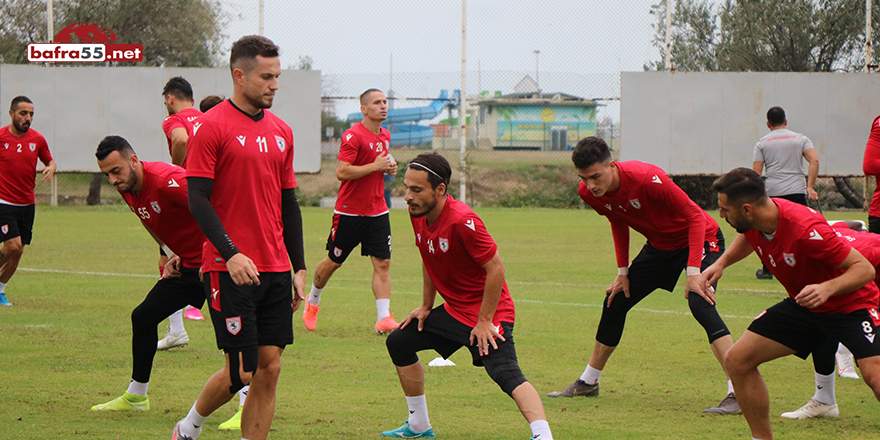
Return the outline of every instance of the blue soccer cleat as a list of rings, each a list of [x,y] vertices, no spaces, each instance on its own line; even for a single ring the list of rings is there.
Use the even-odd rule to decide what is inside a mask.
[[[5,295],[5,293],[0,293],[0,306],[12,306],[12,302],[11,304],[7,299]]]
[[[427,429],[426,431],[420,432],[416,432],[410,429],[408,420],[402,426],[395,430],[382,432],[382,436],[388,437],[401,438],[435,438],[435,436],[432,428]]]

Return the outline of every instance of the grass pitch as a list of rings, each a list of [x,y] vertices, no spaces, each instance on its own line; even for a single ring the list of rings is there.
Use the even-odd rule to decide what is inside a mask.
[[[0,439],[166,439],[175,423],[186,414],[206,379],[223,364],[209,322],[185,321],[190,345],[157,354],[150,386],[151,411],[144,413],[95,413],[88,407],[114,398],[124,392],[130,377],[130,313],[156,280],[156,246],[127,207],[39,207],[37,212],[34,245],[27,247],[20,269],[6,290],[13,307],[0,308]],[[708,416],[700,410],[716,405],[726,393],[725,381],[699,326],[689,314],[680,283],[675,293],[657,291],[631,311],[623,340],[606,368],[599,398],[543,399],[556,439],[656,439],[751,438],[742,416]],[[517,311],[515,336],[521,368],[541,394],[566,387],[583,372],[593,344],[604,290],[616,273],[609,224],[593,212],[581,210],[478,209],[498,244]],[[374,334],[375,309],[370,287],[370,263],[356,251],[330,282],[324,293],[317,332],[306,332],[297,313],[294,326],[297,341],[284,353],[272,439],[379,439],[379,431],[397,428],[406,418],[406,405],[382,338]],[[426,391],[432,424],[439,439],[528,439],[528,427],[513,403],[480,369],[471,367],[468,353],[463,349],[451,357],[457,367],[426,368]],[[770,390],[772,422],[778,439],[880,439],[880,405],[862,381],[837,379],[841,418],[798,421],[782,419],[777,414],[799,408],[812,396],[812,364],[790,356],[765,365],[762,372]],[[726,271],[718,289],[719,309],[735,337],[741,335],[754,315],[785,296],[778,282],[754,280],[757,259],[753,256]],[[406,212],[394,210],[391,215],[394,238],[391,309],[399,321],[420,303],[421,265]],[[322,257],[332,214],[330,209],[307,208],[304,212],[307,263],[312,269]],[[239,432],[217,432],[217,425],[232,415],[236,407],[230,403],[207,420],[201,439],[239,439]],[[633,258],[644,241],[633,234]],[[854,218],[853,213],[829,213],[829,218]],[[437,356],[434,352],[421,353],[424,364]],[[722,221],[728,243],[736,236]]]

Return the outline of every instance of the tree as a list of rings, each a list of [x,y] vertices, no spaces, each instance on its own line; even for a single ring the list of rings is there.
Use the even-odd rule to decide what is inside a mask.
[[[92,21],[100,23],[114,31],[122,44],[144,44],[144,60],[135,65],[157,65],[191,67],[209,67],[221,64],[220,56],[223,39],[221,31],[226,19],[219,2],[208,0],[72,0],[53,3],[54,28],[57,32],[67,25],[81,21]],[[26,48],[28,43],[47,42],[46,3],[41,0],[8,0],[0,17],[0,63],[27,63]]]

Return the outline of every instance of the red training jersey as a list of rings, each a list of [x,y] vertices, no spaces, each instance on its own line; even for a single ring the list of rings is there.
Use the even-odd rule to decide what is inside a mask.
[[[880,234],[850,229],[846,224],[842,222],[838,224],[832,223],[832,226],[836,233],[864,256],[875,268],[876,272],[875,283],[880,282]]]
[[[356,179],[342,181],[335,206],[335,212],[342,215],[377,216],[389,212],[384,197],[384,172],[377,171]],[[358,122],[343,134],[339,153],[338,160],[357,166],[367,165],[375,161],[378,156],[388,153],[390,145],[390,133],[386,128],[380,128],[380,134],[375,134],[365,127],[362,122]]]
[[[805,286],[824,282],[841,275],[845,271],[836,269],[847,257],[852,247],[846,240],[838,236],[822,215],[808,207],[779,198],[770,198],[779,207],[779,217],[777,229],[772,239],[768,240],[760,231],[753,229],[744,234],[763,263],[785,288],[791,298],[795,298]],[[832,296],[827,302],[811,310],[817,313],[848,313],[856,310],[876,308],[880,297],[880,292],[874,283],[870,283],[851,293]]]
[[[9,125],[0,129],[0,172],[0,203],[12,205],[30,205],[35,204],[35,187],[36,163],[38,158],[46,166],[53,160],[44,137],[38,132],[31,128],[20,137],[14,136],[9,130]]]
[[[620,177],[619,187],[613,192],[608,192],[600,197],[595,197],[582,181],[579,185],[578,192],[582,200],[599,214],[607,217],[611,224],[618,267],[627,267],[629,263],[629,226],[646,237],[649,244],[659,250],[669,251],[689,248],[688,266],[700,267],[703,254],[704,242],[708,242],[713,250],[719,250],[716,237],[718,230],[717,222],[688,197],[661,168],[654,165],[637,161],[614,162],[618,169]]]
[[[868,176],[874,176],[880,182],[880,115],[872,123],[872,124],[863,159],[863,172]],[[880,217],[880,184],[875,189],[870,205],[869,212],[870,216]]]
[[[131,193],[120,193],[130,208],[155,235],[176,254],[180,257],[183,266],[191,268],[201,267],[202,249],[205,237],[189,211],[187,191],[186,171],[178,166],[161,162],[140,162],[145,166],[141,191],[136,196]]]
[[[497,245],[489,234],[480,218],[464,203],[447,196],[446,203],[437,220],[429,226],[425,217],[411,218],[416,240],[424,265],[431,280],[438,292],[445,301],[444,307],[450,315],[460,322],[470,327],[476,326],[483,298],[487,272],[481,266],[493,258],[497,250]],[[513,323],[515,316],[514,305],[505,280],[499,301],[492,323],[497,327],[502,321]]]
[[[170,115],[164,119],[162,126],[166,138],[170,155],[172,152],[172,147],[171,134],[174,129],[183,127],[186,130],[187,136],[191,139],[193,135],[193,124],[202,114],[202,112],[194,108],[188,108],[182,110],[174,115]],[[186,169],[186,157],[182,166]]]
[[[281,214],[281,189],[295,189],[296,183],[293,167],[293,133],[288,125],[266,109],[256,119],[237,108],[227,99],[196,121],[193,127],[193,135],[188,144],[188,159],[187,177],[213,178],[211,202],[228,235],[239,251],[252,260],[261,272],[284,272],[292,270],[282,235],[283,229]],[[203,271],[227,271],[225,262],[212,244],[207,241],[203,253]]]

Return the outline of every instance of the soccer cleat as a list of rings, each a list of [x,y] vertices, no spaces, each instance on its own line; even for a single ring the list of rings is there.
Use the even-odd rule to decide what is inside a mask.
[[[839,413],[838,404],[829,405],[819,402],[812,398],[807,404],[795,411],[781,414],[782,417],[792,419],[800,419],[824,417],[838,417]]]
[[[186,419],[182,419],[175,425],[172,433],[171,440],[196,440],[200,434],[201,427],[197,427],[197,433],[194,437],[183,435],[180,431],[180,426],[184,421]]]
[[[205,318],[204,317],[201,313],[199,309],[192,307],[188,307],[185,311],[184,316],[186,319],[195,320],[204,320]]]
[[[170,335],[170,329],[162,339],[158,341],[157,346],[157,350],[167,350],[174,347],[179,347],[188,344],[189,340],[188,336],[186,331],[182,331],[179,335]]]
[[[126,391],[123,395],[106,403],[97,405],[91,407],[91,411],[147,411],[150,409],[149,400],[146,395],[142,396],[136,396],[131,394]]]
[[[436,438],[432,428],[427,429],[426,431],[420,432],[416,432],[410,429],[408,420],[402,426],[394,430],[390,431],[384,431],[381,435],[386,437],[403,438]]]
[[[573,397],[577,396],[594,397],[599,395],[599,387],[598,383],[592,385],[588,384],[582,380],[579,379],[562,391],[555,391],[547,394],[548,397]]]
[[[374,328],[377,333],[382,334],[390,332],[395,329],[399,328],[399,324],[393,318],[393,314],[392,314],[378,321],[377,322]]]
[[[762,280],[770,280],[774,279],[772,274],[769,270],[759,269],[756,272],[756,278]]]
[[[311,331],[315,331],[317,324],[317,317],[320,307],[316,305],[312,305],[306,302],[305,307],[303,311],[303,322],[306,328]]]
[[[860,379],[856,371],[854,359],[852,355],[853,354],[843,355],[836,353],[837,368],[838,374],[841,377],[855,379]]]
[[[734,393],[730,393],[715,407],[702,410],[704,414],[705,413],[723,415],[740,414],[741,410]]]
[[[241,417],[243,406],[240,405],[236,413],[228,420],[224,422],[219,425],[219,430],[224,431],[241,431]]]
[[[12,302],[11,304],[7,299],[5,295],[5,293],[0,293],[0,306],[12,306]]]

